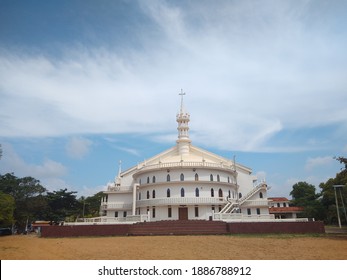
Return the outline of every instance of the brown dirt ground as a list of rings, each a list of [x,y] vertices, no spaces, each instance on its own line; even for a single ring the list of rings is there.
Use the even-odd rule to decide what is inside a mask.
[[[40,238],[35,235],[20,235],[0,237],[0,260],[128,260],[244,260],[347,260],[347,234],[323,234],[321,235],[268,235],[260,236],[248,235],[226,236],[156,236],[134,237],[90,237],[68,238]]]

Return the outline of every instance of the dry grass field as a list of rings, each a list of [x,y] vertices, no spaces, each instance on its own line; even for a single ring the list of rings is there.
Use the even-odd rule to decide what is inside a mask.
[[[120,237],[91,237],[69,238],[40,238],[35,235],[0,236],[0,260],[7,260],[219,260],[336,260],[347,260],[347,234],[338,234],[308,235],[266,235],[262,236],[248,235],[226,236],[170,236]]]

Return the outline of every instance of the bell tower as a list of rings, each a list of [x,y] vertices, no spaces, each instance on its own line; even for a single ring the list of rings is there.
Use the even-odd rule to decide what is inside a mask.
[[[178,151],[180,155],[187,154],[189,154],[191,141],[189,137],[189,126],[190,116],[188,112],[184,109],[183,101],[183,97],[185,94],[181,88],[181,92],[179,94],[181,97],[181,103],[180,110],[176,117],[176,120],[178,124],[177,131],[178,129],[178,140],[177,138]]]

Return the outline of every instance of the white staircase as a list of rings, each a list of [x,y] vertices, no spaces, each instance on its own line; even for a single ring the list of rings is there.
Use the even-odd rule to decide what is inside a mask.
[[[261,182],[255,187],[245,196],[238,200],[237,202],[233,201],[232,201],[228,198],[227,197],[227,202],[226,204],[219,213],[221,214],[228,213],[232,213],[238,210],[241,205],[256,193],[260,191],[261,190],[266,190],[267,188],[267,186],[265,182]]]

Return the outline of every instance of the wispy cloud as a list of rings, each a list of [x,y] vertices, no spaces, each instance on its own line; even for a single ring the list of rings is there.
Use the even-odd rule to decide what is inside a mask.
[[[330,165],[334,162],[334,158],[330,156],[326,156],[324,157],[308,158],[306,162],[305,169],[309,171],[310,171],[318,167],[322,167]]]
[[[11,173],[14,171],[16,176],[21,177],[30,176],[40,180],[47,188],[63,187],[67,185],[64,180],[64,176],[68,174],[68,169],[61,163],[50,159],[46,159],[40,164],[36,164],[30,163],[21,158],[18,154],[10,144],[5,143],[2,145],[3,151],[3,158],[1,159],[2,163],[0,166],[0,174]]]
[[[93,143],[92,141],[86,138],[80,137],[75,137],[77,136],[73,137],[68,141],[68,142],[66,146],[66,151],[69,157],[76,159],[81,159],[88,154],[91,147]]]
[[[117,146],[117,150],[118,149],[125,152],[136,156],[140,156],[141,154],[138,150],[131,148],[129,148]]]
[[[186,104],[192,116],[191,130],[199,135],[197,142],[220,148],[249,151],[267,150],[272,138],[286,129],[309,128],[324,125],[334,125],[346,122],[346,101],[345,96],[347,69],[346,40],[342,29],[338,34],[331,11],[321,10],[308,1],[293,4],[285,1],[272,5],[245,1],[226,1],[216,6],[204,1],[179,5],[171,2],[151,1],[140,5],[144,17],[151,23],[149,35],[145,37],[146,23],[135,37],[142,48],[131,46],[116,52],[110,48],[73,46],[66,50],[62,58],[4,50],[0,50],[0,96],[2,103],[2,110],[0,114],[0,135],[5,137],[30,136],[62,136],[81,133],[135,133],[162,134],[164,139],[172,125],[172,119],[178,105],[177,91],[182,87],[187,91]]]

